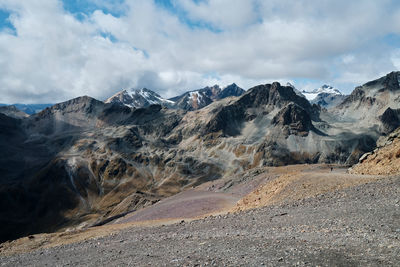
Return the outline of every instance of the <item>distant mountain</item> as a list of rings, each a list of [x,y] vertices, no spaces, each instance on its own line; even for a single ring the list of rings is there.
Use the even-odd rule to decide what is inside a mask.
[[[186,110],[196,110],[204,107],[210,104],[215,101],[228,97],[235,96],[240,96],[244,94],[245,90],[239,87],[234,83],[229,85],[222,89],[217,85],[196,90],[187,92],[179,96],[169,99],[175,102],[175,107]]]
[[[230,85],[229,85],[222,89],[222,91],[217,95],[217,99],[222,99],[228,97],[237,96],[235,97],[243,95],[246,91],[238,86],[234,83]]]
[[[48,107],[52,106],[54,104],[20,104],[16,103],[18,104],[12,104],[12,106],[15,106],[18,110],[22,111],[27,114],[31,115],[39,112]],[[10,105],[4,104],[0,104],[0,106],[8,106]]]
[[[105,103],[117,103],[125,105],[130,107],[139,108],[147,107],[153,104],[159,104],[163,106],[171,107],[175,104],[173,101],[163,98],[158,94],[153,91],[146,88],[141,89],[137,89],[123,90],[117,93],[106,100]]]
[[[299,96],[304,97],[302,98],[306,98],[305,95],[292,84],[289,82],[287,82],[286,86],[289,87],[291,87],[295,93]]]
[[[204,107],[210,104],[215,100],[218,99],[218,95],[221,91],[221,88],[217,85],[211,87],[207,87],[200,89],[196,90],[187,92],[179,96],[169,99],[175,102],[175,107],[186,110],[196,110]]]
[[[319,93],[314,99],[309,102],[312,104],[317,104],[325,108],[332,108],[342,103],[347,96],[347,95],[332,93]]]
[[[306,98],[310,101],[314,100],[318,95],[324,93],[324,94],[335,95],[343,95],[339,90],[329,85],[324,85],[319,88],[309,91],[303,90],[302,93]]]
[[[294,90],[296,91],[305,97],[312,104],[316,104],[321,106],[322,107],[327,108],[331,108],[336,106],[340,104],[346,97],[346,95],[342,94],[339,90],[331,86],[327,85],[324,85],[319,88],[309,91],[304,90],[301,92],[297,91],[299,90]],[[290,85],[293,87],[295,86]]]
[[[20,118],[24,118],[29,116],[29,115],[22,111],[21,111],[14,106],[15,105],[12,105],[8,106],[0,106],[0,113],[1,113],[10,117],[18,119]]]
[[[400,72],[392,72],[378,79],[368,82],[361,86],[356,87],[352,93],[339,105],[335,108],[334,112],[340,115],[340,117],[355,121],[360,123],[369,124],[374,123],[379,124],[383,124],[383,131],[392,130],[398,126],[398,114],[397,110],[400,109]]]

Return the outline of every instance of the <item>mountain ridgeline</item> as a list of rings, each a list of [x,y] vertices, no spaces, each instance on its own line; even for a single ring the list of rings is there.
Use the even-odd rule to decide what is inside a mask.
[[[147,107],[153,104],[158,104],[170,108],[174,108],[188,110],[196,110],[205,107],[213,102],[228,97],[243,95],[245,91],[234,83],[222,89],[217,85],[187,92],[181,95],[168,99],[162,98],[161,96],[154,92],[145,88],[143,89],[132,89],[129,91],[124,90],[116,94],[105,101],[105,103],[116,103],[126,105],[126,106],[140,108]]]
[[[70,228],[78,229],[92,226],[152,204],[159,200],[208,181],[241,173],[257,167],[305,163],[334,163],[352,165],[365,153],[375,149],[377,139],[399,126],[400,103],[399,72],[393,72],[379,79],[358,87],[339,104],[327,109],[311,103],[291,86],[283,86],[277,82],[256,86],[245,91],[234,84],[222,89],[218,85],[186,93],[171,99],[165,99],[150,90],[123,91],[103,102],[87,96],[80,97],[51,106],[36,114],[29,116],[9,116],[0,113],[0,168],[3,174],[0,179],[0,241],[39,232],[48,232]]]

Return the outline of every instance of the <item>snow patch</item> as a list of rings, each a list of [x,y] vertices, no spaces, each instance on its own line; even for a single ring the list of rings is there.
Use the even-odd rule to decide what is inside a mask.
[[[192,91],[194,92],[189,92],[189,97],[187,103],[190,105],[192,101],[196,96],[197,99],[197,103],[200,104],[201,104],[203,96],[202,94],[201,94],[197,91]]]
[[[306,98],[306,99],[310,101],[315,99],[318,95],[320,93],[307,93],[303,91],[302,93]]]

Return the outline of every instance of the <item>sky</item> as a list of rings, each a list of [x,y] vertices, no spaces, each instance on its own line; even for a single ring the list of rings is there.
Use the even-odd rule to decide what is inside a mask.
[[[34,0],[0,0],[0,103],[56,103],[86,94],[102,101],[122,89],[146,87],[157,92],[164,97],[171,97],[186,91],[216,84],[223,86],[234,82],[244,89],[257,85],[277,81],[283,83],[290,82],[301,90],[311,90],[327,83],[349,94],[355,87],[400,68],[400,1],[394,0],[267,0]]]

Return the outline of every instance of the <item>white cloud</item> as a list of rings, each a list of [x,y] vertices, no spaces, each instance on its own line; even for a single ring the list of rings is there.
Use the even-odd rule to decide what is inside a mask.
[[[311,82],[303,82],[300,86],[313,86],[323,81],[349,90],[353,87],[399,67],[398,50],[389,44],[382,43],[384,35],[400,33],[398,25],[399,3],[390,0],[374,1],[370,0],[358,1],[316,1],[311,5],[306,1],[273,0],[269,1],[212,0],[195,3],[190,0],[176,0],[172,1],[178,13],[165,9],[151,1],[140,0],[121,2],[114,6],[110,0],[90,0],[98,5],[111,10],[124,11],[117,17],[97,9],[83,20],[79,20],[64,10],[61,2],[56,0],[19,1],[13,0],[0,0],[0,8],[12,11],[10,20],[16,29],[16,37],[6,30],[0,33],[0,102],[55,102],[86,94],[103,100],[123,87],[147,87],[169,97],[190,89],[195,89],[216,83],[224,85],[234,82],[245,88],[272,80],[284,81],[309,78]],[[202,28],[195,25],[207,25]]]

